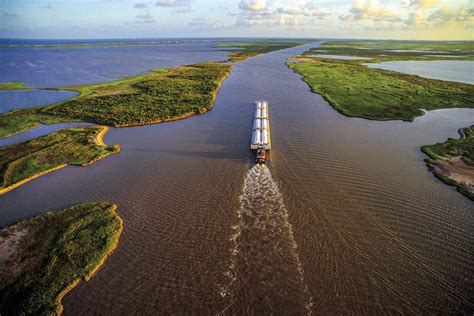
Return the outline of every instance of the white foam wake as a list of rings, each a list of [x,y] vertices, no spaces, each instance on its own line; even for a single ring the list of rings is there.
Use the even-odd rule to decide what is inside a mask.
[[[288,212],[285,206],[277,184],[272,177],[269,169],[264,165],[255,165],[248,172],[245,178],[242,193],[240,199],[240,208],[238,212],[238,222],[233,228],[234,232],[231,237],[232,246],[231,253],[231,259],[226,276],[228,280],[227,284],[219,286],[221,296],[230,299],[229,309],[238,311],[242,309],[255,312],[272,310],[281,312],[288,311],[306,310],[311,315],[312,298],[304,280],[304,270],[298,255],[297,246],[293,234],[292,227],[288,220]]]

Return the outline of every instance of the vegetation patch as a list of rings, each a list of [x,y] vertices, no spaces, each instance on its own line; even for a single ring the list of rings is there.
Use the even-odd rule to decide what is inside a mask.
[[[126,77],[116,81],[90,85],[72,86],[53,88],[59,90],[70,90],[80,92],[78,96],[46,106],[8,112],[0,115],[0,138],[5,138],[37,126],[41,123],[49,124],[53,123],[77,121],[91,122],[119,127],[151,124],[183,118],[196,114],[204,113],[212,108],[216,94],[222,82],[229,74],[232,66],[220,63],[209,62],[168,69],[160,69],[145,75]]]
[[[460,139],[449,139],[445,142],[432,145],[422,146],[421,150],[431,158],[425,160],[429,169],[439,178],[448,184],[457,186],[460,191],[474,201],[474,125],[459,130]]]
[[[303,80],[308,83],[313,92],[320,94],[337,110],[344,115],[377,120],[398,120],[412,121],[415,117],[423,115],[422,109],[431,110],[449,108],[474,108],[474,85],[430,79],[398,72],[369,68],[363,64],[392,60],[412,60],[416,59],[429,60],[429,56],[421,58],[420,54],[426,55],[428,53],[408,52],[392,52],[368,45],[373,42],[330,42],[317,49],[313,49],[296,58],[299,62],[289,63],[289,67],[303,76]],[[349,55],[358,57],[373,58],[370,60],[343,60],[320,57],[316,58],[310,56],[319,53],[334,55]],[[431,59],[444,59],[432,55]],[[379,45],[383,45],[388,42],[380,42]]]
[[[120,148],[118,145],[110,146],[105,145],[102,140],[103,134],[107,131],[107,127],[95,126],[93,127],[77,127],[60,130],[31,140],[0,148],[0,194],[3,194],[27,182],[47,173],[69,165],[77,165],[84,166],[90,164],[111,154],[119,152]]]
[[[474,60],[474,42],[470,41],[375,41],[367,41],[335,41],[325,43],[304,53],[304,55],[322,54],[337,55],[347,55],[374,59],[369,62],[397,61],[416,60],[420,61],[439,60]]]
[[[215,45],[218,47],[225,47],[239,48],[239,50],[234,50],[229,53],[229,62],[239,62],[251,57],[270,52],[302,45],[309,43],[311,41],[297,41],[287,42],[265,41],[259,41],[255,42],[235,42]]]
[[[22,82],[10,82],[8,83],[0,83],[0,91],[5,90],[29,90],[33,88],[28,87]]]
[[[62,310],[61,300],[64,295],[73,288],[82,280],[87,281],[113,252],[118,245],[123,225],[122,220],[116,212],[116,205],[104,202],[95,203],[79,204],[57,212],[48,212],[32,218],[24,220],[14,225],[0,229],[0,315],[45,315],[60,314]]]

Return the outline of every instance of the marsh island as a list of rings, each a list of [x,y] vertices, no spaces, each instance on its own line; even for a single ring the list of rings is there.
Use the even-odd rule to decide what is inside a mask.
[[[114,251],[118,245],[123,226],[121,217],[116,213],[116,205],[104,202],[94,203],[78,204],[61,211],[47,212],[4,228],[0,229],[0,297],[0,314],[5,315],[45,315],[60,314],[62,310],[61,301],[62,297],[80,282],[89,280],[105,261]]]

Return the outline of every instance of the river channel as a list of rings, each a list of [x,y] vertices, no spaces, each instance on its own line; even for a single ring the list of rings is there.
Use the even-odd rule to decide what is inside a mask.
[[[82,202],[106,200],[117,204],[125,226],[119,247],[95,277],[71,291],[63,300],[65,315],[116,314],[258,314],[271,312],[275,314],[439,314],[472,313],[474,204],[453,188],[444,184],[427,171],[419,147],[457,136],[457,129],[473,123],[474,110],[455,109],[430,112],[412,122],[379,122],[341,116],[285,65],[288,57],[301,53],[319,43],[312,44],[266,54],[236,64],[218,93],[214,109],[206,114],[175,122],[132,128],[110,129],[104,139],[107,144],[121,144],[121,152],[86,167],[68,167],[43,176],[0,197],[0,225],[8,224],[28,216]],[[254,104],[257,99],[268,99],[272,133],[272,150],[267,168],[257,171],[249,146]]]

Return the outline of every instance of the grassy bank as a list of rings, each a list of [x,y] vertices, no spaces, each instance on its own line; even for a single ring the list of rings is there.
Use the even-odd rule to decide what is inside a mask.
[[[373,42],[358,42],[346,44],[345,42],[331,42],[305,53],[302,57],[296,58],[301,61],[297,63],[289,63],[289,67],[303,76],[303,80],[308,83],[313,92],[320,94],[337,110],[344,115],[377,120],[401,120],[412,121],[415,117],[423,115],[422,109],[431,110],[449,108],[474,108],[474,85],[429,79],[397,72],[378,69],[368,68],[365,63],[393,60],[405,60],[428,59],[420,56],[418,52],[388,52],[379,48],[361,47]],[[309,56],[316,54],[347,55],[370,58],[372,60],[343,60]],[[433,57],[432,59],[443,59],[443,57]]]
[[[0,91],[5,90],[29,90],[33,88],[28,87],[22,82],[10,82],[8,83],[0,83]]]
[[[420,149],[431,158],[425,160],[429,169],[439,178],[448,184],[457,186],[458,190],[474,201],[474,125],[471,125],[470,127],[459,129],[460,139],[449,139],[445,142],[424,146]]]
[[[89,85],[58,87],[57,90],[71,90],[81,93],[73,98],[50,105],[31,109],[13,111],[0,115],[0,138],[5,138],[37,126],[41,123],[49,124],[61,122],[82,121],[120,127],[150,124],[179,119],[196,114],[204,113],[212,108],[216,94],[222,82],[229,74],[232,66],[214,62],[209,62],[168,69],[162,69],[143,75],[126,77],[116,81]]]
[[[93,127],[78,127],[65,129],[42,136],[32,140],[0,148],[0,194],[3,194],[23,184],[40,176],[68,165],[76,165],[85,166],[105,157],[120,150],[120,146],[107,146],[102,142],[102,137],[107,128],[95,126]]]
[[[116,212],[116,206],[109,203],[102,202],[76,205],[58,212],[48,212],[0,230],[0,250],[10,256],[0,256],[0,315],[43,315],[60,314],[62,310],[61,301],[62,297],[82,280],[87,281],[113,252],[117,247],[122,229],[122,220]]]
[[[305,55],[321,54],[336,55],[346,55],[373,59],[365,62],[399,61],[410,60],[420,60],[424,61],[431,60],[474,60],[474,42],[470,41],[447,41],[443,42],[439,41],[367,41],[339,41],[327,42],[320,46],[307,51]]]
[[[234,50],[229,53],[229,62],[239,62],[251,57],[270,52],[293,47],[309,43],[311,41],[301,41],[283,42],[261,41],[257,41],[255,42],[237,42],[221,44],[215,46],[227,48],[225,47],[239,48],[239,50]]]

